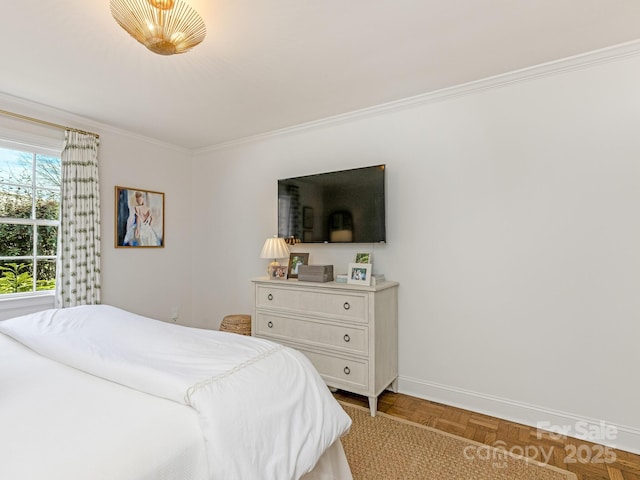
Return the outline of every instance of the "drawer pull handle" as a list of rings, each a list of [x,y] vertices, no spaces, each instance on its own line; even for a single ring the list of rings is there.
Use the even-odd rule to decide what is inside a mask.
[[[270,292],[267,297],[269,301],[273,300],[273,296]]]
[[[345,374],[348,375],[350,374],[350,368],[347,366],[345,366],[343,371],[344,371]]]
[[[350,308],[350,304],[347,302],[346,301],[343,305],[343,307],[345,310],[349,310]]]
[[[271,321],[269,321],[267,325],[268,327],[269,328],[273,328],[273,322]]]
[[[347,334],[345,334],[343,338],[345,342],[348,342],[346,343],[350,342],[350,336]]]

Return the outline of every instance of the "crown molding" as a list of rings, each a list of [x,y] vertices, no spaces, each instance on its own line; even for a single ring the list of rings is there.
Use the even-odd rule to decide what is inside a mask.
[[[13,110],[17,113],[39,117],[47,121],[69,124],[69,127],[85,130],[90,129],[100,134],[108,132],[186,154],[197,155],[253,143],[289,134],[323,128],[394,112],[402,109],[413,108],[501,87],[598,65],[619,60],[640,54],[640,40],[633,41],[537,65],[434,91],[301,124],[195,149],[186,148],[134,133],[117,127],[92,120],[75,114],[42,104],[0,92],[0,104],[8,110]]]
[[[87,131],[90,130],[102,135],[107,132],[126,137],[136,140],[183,153],[187,155],[191,154],[192,150],[156,139],[133,133],[124,129],[89,119],[76,114],[2,92],[0,92],[0,104],[6,110],[21,114],[38,118],[48,122],[64,124],[69,127]],[[17,123],[25,120],[16,119]]]
[[[193,150],[192,154],[200,154],[239,146],[293,133],[338,125],[344,123],[393,112],[404,109],[417,107],[507,86],[517,83],[526,82],[540,78],[586,68],[601,64],[615,61],[640,54],[640,39],[625,43],[517,70],[454,86],[366,108],[264,133],[241,138]]]

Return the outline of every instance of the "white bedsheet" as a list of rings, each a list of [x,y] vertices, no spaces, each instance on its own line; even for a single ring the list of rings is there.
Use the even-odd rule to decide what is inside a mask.
[[[196,412],[187,406],[146,394],[87,374],[43,357],[5,335],[0,334],[0,480],[206,480],[208,475],[206,454]]]
[[[186,328],[142,317],[108,306],[86,306],[59,310],[51,310],[0,322],[0,330],[41,354],[70,366],[146,393],[194,407],[205,438],[210,479],[238,480],[296,479],[311,470],[324,451],[349,429],[350,419],[334,399],[309,361],[299,352],[262,340],[220,332]]]

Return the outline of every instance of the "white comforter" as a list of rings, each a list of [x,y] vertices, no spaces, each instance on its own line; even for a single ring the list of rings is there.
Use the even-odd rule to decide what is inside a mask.
[[[320,377],[307,359],[297,351],[263,340],[220,332],[182,327],[146,318],[110,306],[84,306],[58,310],[49,310],[0,322],[0,331],[47,357],[92,374],[147,393],[192,406],[197,412],[205,439],[211,479],[240,480],[296,479],[311,470],[324,451],[350,428],[350,419],[331,395]]]

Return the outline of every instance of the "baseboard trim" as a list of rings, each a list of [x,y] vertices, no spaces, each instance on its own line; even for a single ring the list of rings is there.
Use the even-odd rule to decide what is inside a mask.
[[[398,389],[400,393],[488,415],[548,431],[555,433],[561,432],[571,437],[607,446],[640,455],[640,429],[603,420],[583,417],[566,412],[557,411],[533,405],[494,396],[429,382],[413,378],[400,376],[398,384]]]

